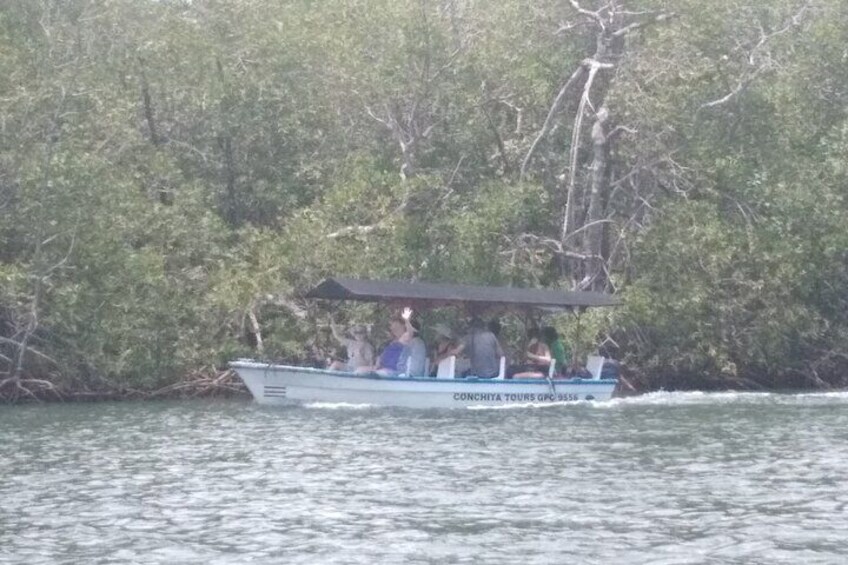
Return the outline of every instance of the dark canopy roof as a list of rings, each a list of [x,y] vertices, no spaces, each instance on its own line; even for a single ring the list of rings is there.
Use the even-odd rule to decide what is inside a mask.
[[[563,310],[575,307],[587,307],[610,306],[621,304],[618,299],[610,295],[601,293],[557,290],[475,286],[436,283],[364,280],[334,277],[325,280],[306,294],[306,298],[316,298],[373,302],[382,301],[405,301],[432,306],[439,306],[453,304],[475,304],[483,306],[493,306],[535,308],[550,310]]]

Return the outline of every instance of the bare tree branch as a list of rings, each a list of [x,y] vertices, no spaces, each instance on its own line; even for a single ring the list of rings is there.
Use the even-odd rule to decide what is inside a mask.
[[[588,229],[597,225],[608,224],[612,224],[617,223],[613,220],[609,219],[602,219],[594,221],[584,224],[584,225],[568,234],[568,235],[562,242],[563,245],[570,239],[580,233]]]
[[[451,187],[464,160],[466,156],[465,155],[461,155],[456,165],[446,186]],[[508,168],[508,162],[506,161],[506,157],[502,152],[502,156],[504,160],[504,166]]]
[[[256,342],[255,348],[258,353],[263,353],[264,347],[262,336],[261,327],[255,312],[255,304],[247,308],[246,315],[250,325],[250,331],[255,336]]]
[[[763,51],[772,39],[802,25],[806,13],[811,7],[811,1],[807,0],[792,16],[787,19],[781,27],[768,34],[760,27],[760,36],[757,42],[745,58],[747,69],[738,80],[736,86],[728,93],[714,100],[701,104],[699,110],[717,107],[723,105],[732,100],[747,89],[750,84],[760,75],[771,68],[776,64],[769,54],[762,55]]]
[[[561,240],[566,240],[570,227],[570,219],[573,209],[573,202],[576,179],[577,163],[583,119],[588,104],[591,108],[590,96],[592,85],[599,70],[613,68],[613,64],[599,62],[593,58],[583,63],[589,66],[589,73],[586,81],[578,108],[572,132],[572,138],[569,163],[569,180],[567,190],[566,204],[561,235]]]
[[[649,20],[633,22],[617,30],[611,34],[614,37],[621,37],[626,35],[635,30],[654,24],[664,22],[676,16],[672,13],[661,13],[655,15],[655,17]]]
[[[303,320],[307,318],[308,314],[307,310],[300,306],[300,305],[284,296],[280,295],[275,296],[273,295],[267,295],[266,298],[268,302],[275,305],[286,309],[296,318]]]
[[[583,20],[584,21],[568,22],[562,22],[554,33],[556,35],[561,35],[567,32],[577,28],[586,26],[591,24],[592,22],[587,21]]]
[[[728,102],[743,92],[764,69],[763,67],[760,67],[743,76],[732,90],[722,97],[712,101],[702,104],[699,109],[705,109],[720,106]]]
[[[340,229],[327,235],[327,239],[336,239],[344,237],[349,237],[353,236],[366,235],[373,233],[385,228],[385,223],[383,221],[370,225],[365,225],[347,226]]]
[[[551,107],[543,124],[542,128],[535,138],[522,163],[520,174],[520,179],[524,179],[527,167],[540,142],[550,130],[554,118],[560,107],[569,88],[578,80],[585,70],[584,64],[581,64],[573,73],[561,88]]]
[[[0,342],[15,346],[17,348],[22,348],[25,353],[30,353],[43,359],[57,366],[58,366],[58,362],[44,353],[22,342],[0,336]],[[7,357],[3,356],[4,360],[13,361]]]
[[[602,30],[606,30],[606,24],[603,17],[601,15],[602,8],[594,12],[583,8],[576,0],[569,0],[572,7],[579,13],[591,19],[597,23]]]
[[[582,260],[599,259],[603,259],[600,256],[576,252],[566,249],[559,240],[530,233],[525,233],[518,236],[513,240],[507,240],[512,244],[522,247],[531,248],[536,247],[546,249],[559,256]]]
[[[391,131],[395,130],[394,129],[387,119],[383,119],[377,116],[370,107],[371,106],[366,105],[365,107],[366,111],[371,118],[378,122],[382,124]]]

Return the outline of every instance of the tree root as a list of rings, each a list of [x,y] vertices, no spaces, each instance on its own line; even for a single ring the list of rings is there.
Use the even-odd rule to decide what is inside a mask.
[[[60,391],[54,384],[46,380],[33,378],[10,377],[0,380],[0,403],[14,404],[32,402],[75,400],[82,401],[92,401],[111,400],[181,398],[185,399],[241,396],[247,394],[246,388],[233,370],[219,371],[212,367],[207,367],[186,376],[183,380],[152,391],[132,388],[115,388],[109,387],[103,390]]]
[[[10,377],[0,382],[0,400],[9,403],[15,403],[29,401],[40,402],[44,400],[64,400],[62,395],[51,382],[42,379],[26,378],[16,377]]]
[[[186,398],[219,397],[225,397],[245,394],[246,390],[243,384],[233,370],[218,371],[208,370],[199,370],[180,382],[165,386],[146,395],[150,398],[167,398],[171,397]]]

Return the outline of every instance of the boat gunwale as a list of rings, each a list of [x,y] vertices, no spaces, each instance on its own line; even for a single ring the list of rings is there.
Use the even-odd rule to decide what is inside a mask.
[[[474,376],[448,379],[423,376],[388,376],[371,373],[356,374],[348,372],[325,369],[242,360],[229,362],[230,368],[237,369],[242,368],[268,371],[282,369],[294,372],[312,373],[317,375],[330,376],[351,379],[359,379],[389,382],[410,382],[452,384],[473,384],[526,385],[539,384],[548,385],[549,381],[543,377],[538,378],[512,379],[482,378]],[[567,379],[557,378],[552,381],[557,384],[586,385],[604,385],[617,384],[618,379],[593,379],[573,378]]]

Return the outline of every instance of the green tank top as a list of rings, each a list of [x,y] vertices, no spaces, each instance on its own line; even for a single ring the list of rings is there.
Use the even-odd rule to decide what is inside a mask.
[[[563,370],[570,364],[570,356],[561,340],[557,339],[550,345],[551,355],[556,362],[556,369],[559,371]]]

